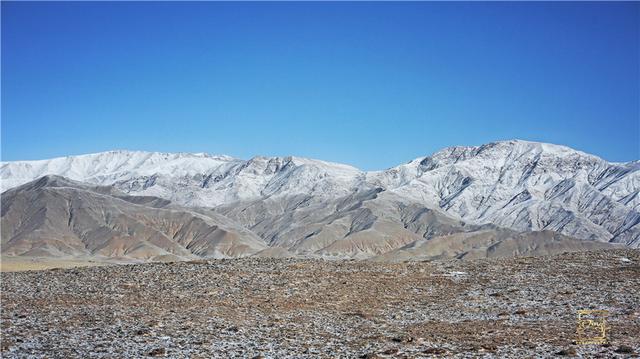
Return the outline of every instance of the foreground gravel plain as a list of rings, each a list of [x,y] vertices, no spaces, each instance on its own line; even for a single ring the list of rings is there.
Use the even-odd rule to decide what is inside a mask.
[[[564,254],[556,256],[466,261],[387,263],[283,259],[245,259],[113,266],[2,273],[2,358],[112,358],[153,356],[179,358],[239,357],[243,358],[324,357],[330,358],[461,357],[544,357],[567,356],[598,357],[636,357],[640,351],[640,250],[611,250],[595,252]],[[608,345],[576,345],[576,314],[578,309],[600,309],[608,311]]]

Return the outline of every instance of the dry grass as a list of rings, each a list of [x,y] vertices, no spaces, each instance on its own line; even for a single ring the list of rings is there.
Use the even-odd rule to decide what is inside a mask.
[[[103,263],[87,260],[47,259],[49,258],[23,258],[2,256],[0,259],[0,272],[13,272],[37,270],[42,270],[58,268],[69,268],[106,265]]]

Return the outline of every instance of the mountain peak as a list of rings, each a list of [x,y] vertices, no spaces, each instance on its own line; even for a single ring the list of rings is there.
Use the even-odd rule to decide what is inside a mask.
[[[488,160],[502,158],[510,158],[527,157],[536,158],[544,156],[558,160],[563,159],[573,158],[573,161],[595,163],[609,163],[601,158],[567,146],[541,142],[528,141],[517,139],[497,141],[477,146],[451,146],[438,151],[427,157],[419,157],[408,163],[417,164],[430,161],[443,164],[455,163],[472,159],[473,158],[483,158]]]

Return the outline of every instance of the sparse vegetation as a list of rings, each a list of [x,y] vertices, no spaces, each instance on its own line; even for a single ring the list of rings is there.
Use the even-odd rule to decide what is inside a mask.
[[[570,253],[549,257],[525,257],[481,260],[395,263],[257,258],[111,266],[8,273],[2,273],[2,358],[43,357],[54,358],[91,357],[250,357],[278,358],[285,357],[456,357],[507,357],[571,355],[629,357],[640,351],[640,320],[638,313],[640,278],[640,250],[610,250],[595,252]],[[583,308],[608,310],[609,345],[576,345],[576,311]]]

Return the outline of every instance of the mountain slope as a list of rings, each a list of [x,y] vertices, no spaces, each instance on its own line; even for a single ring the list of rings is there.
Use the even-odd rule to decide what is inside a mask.
[[[298,254],[331,257],[366,258],[382,254],[418,240],[439,235],[477,230],[481,226],[470,226],[438,210],[432,210],[415,203],[406,203],[406,200],[378,189],[357,191],[345,196],[334,199],[320,199],[306,195],[272,198],[257,201],[236,202],[213,209],[237,221],[264,239],[269,245],[284,248]]]
[[[472,223],[490,223],[519,231],[532,230],[551,230],[582,239],[595,239],[628,244],[637,248],[640,243],[640,220],[638,192],[640,188],[640,163],[634,162],[620,164],[607,162],[599,158],[561,146],[522,141],[506,141],[475,147],[454,147],[443,150],[435,154],[386,171],[372,174],[371,180],[403,196],[428,203],[433,203],[447,212]]]
[[[572,252],[612,248],[612,244],[593,241],[579,240],[550,231],[528,232],[520,233],[505,229],[483,230],[464,233],[458,233],[437,237],[430,240],[417,241],[403,247],[373,258],[377,261],[432,260],[445,259],[467,259],[525,256],[549,255],[564,252]]]
[[[252,255],[264,257],[291,257],[300,256],[365,259],[374,257],[390,260],[425,257],[425,253],[431,253],[434,246],[443,252],[428,258],[444,258],[465,250],[466,257],[479,256],[483,247],[494,256],[507,256],[539,253],[538,248],[545,248],[545,253],[602,248],[608,248],[609,244],[595,241],[580,241],[548,231],[520,233],[490,225],[469,225],[437,209],[430,209],[379,188],[360,191],[335,199],[327,199],[304,195],[240,202],[214,208],[184,208],[157,197],[129,196],[111,186],[96,186],[55,176],[46,176],[4,193],[2,197],[2,254],[6,256],[83,259],[92,261],[133,260],[147,261],[237,257]],[[544,244],[551,241],[559,242],[550,248]],[[490,251],[500,245],[506,250]]]
[[[111,187],[92,186],[56,176],[46,176],[2,194],[2,254],[7,255],[88,258],[111,258],[145,260],[236,257],[250,255],[266,248],[264,242],[257,236],[221,216],[206,216],[186,209],[171,205],[168,201],[153,197],[131,197]]]

